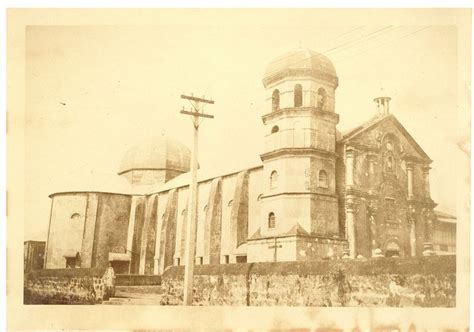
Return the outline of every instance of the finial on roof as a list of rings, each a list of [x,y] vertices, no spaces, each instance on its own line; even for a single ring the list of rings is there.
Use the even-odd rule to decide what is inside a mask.
[[[391,99],[390,97],[378,97],[373,99],[376,105],[377,116],[385,116],[389,114],[389,103]]]

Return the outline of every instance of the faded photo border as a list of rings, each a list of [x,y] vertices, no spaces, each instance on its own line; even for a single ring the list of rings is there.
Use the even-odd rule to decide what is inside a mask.
[[[93,330],[129,330],[146,329],[231,330],[270,329],[283,330],[305,328],[334,328],[351,329],[357,326],[362,331],[370,330],[376,326],[398,326],[407,328],[412,324],[417,327],[433,329],[437,328],[467,329],[469,324],[470,256],[470,183],[471,19],[471,9],[225,9],[7,9],[7,254],[7,321],[9,330],[51,330],[70,329]],[[317,13],[322,25],[367,25],[370,17],[370,25],[443,25],[456,26],[458,33],[458,61],[457,110],[446,110],[458,119],[458,146],[464,153],[463,157],[452,162],[453,172],[456,176],[457,220],[456,308],[354,308],[288,307],[221,307],[117,306],[23,305],[23,255],[25,200],[25,44],[26,27],[34,25],[47,26],[86,26],[185,25],[198,11],[203,25],[210,21],[214,25],[239,25],[254,20],[262,25],[304,21]]]

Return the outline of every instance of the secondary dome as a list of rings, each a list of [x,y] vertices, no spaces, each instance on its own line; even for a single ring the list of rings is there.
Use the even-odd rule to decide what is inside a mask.
[[[164,137],[156,137],[142,142],[133,146],[125,153],[120,166],[118,174],[122,174],[132,170],[170,170],[182,172],[188,172],[190,168],[191,151],[184,145],[176,140]]]
[[[331,61],[324,55],[308,49],[300,49],[295,51],[289,52],[273,60],[268,66],[264,75],[263,83],[265,87],[273,82],[278,81],[284,78],[291,77],[311,76],[315,78],[327,81],[334,84],[336,88],[338,84],[338,80],[335,68]]]

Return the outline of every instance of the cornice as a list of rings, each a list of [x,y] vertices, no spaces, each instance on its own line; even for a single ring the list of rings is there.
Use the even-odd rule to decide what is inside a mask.
[[[335,123],[336,125],[339,121],[339,114],[332,112],[327,111],[323,111],[316,107],[284,107],[286,108],[281,108],[275,111],[273,111],[262,116],[262,120],[264,124],[279,117],[297,115],[310,115],[319,116],[319,117]]]
[[[260,155],[261,160],[264,161],[278,158],[278,157],[291,155],[292,156],[321,156],[326,157],[334,160],[337,156],[336,152],[332,152],[315,148],[310,148],[306,147],[298,148],[293,147],[291,148],[283,148],[264,153]]]
[[[264,87],[266,87],[273,83],[280,81],[288,77],[309,77],[328,82],[334,86],[336,89],[338,85],[338,77],[324,72],[320,70],[309,68],[302,68],[300,69],[296,68],[293,69],[284,69],[277,72],[263,79],[263,83]]]

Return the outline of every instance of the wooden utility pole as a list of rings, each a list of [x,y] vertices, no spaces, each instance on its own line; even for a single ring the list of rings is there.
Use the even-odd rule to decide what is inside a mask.
[[[181,95],[181,98],[188,100],[191,104],[191,111],[185,111],[184,108],[179,112],[182,114],[190,115],[193,123],[193,148],[191,162],[191,170],[190,199],[188,209],[188,219],[186,233],[186,247],[184,263],[185,264],[184,287],[184,305],[192,305],[193,299],[193,283],[195,259],[196,239],[197,209],[198,205],[197,194],[197,179],[198,157],[198,131],[201,119],[202,118],[214,118],[214,116],[208,114],[204,114],[203,109],[206,104],[214,104],[214,101],[196,97],[193,96]]]

